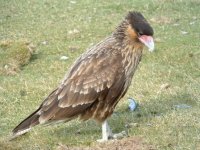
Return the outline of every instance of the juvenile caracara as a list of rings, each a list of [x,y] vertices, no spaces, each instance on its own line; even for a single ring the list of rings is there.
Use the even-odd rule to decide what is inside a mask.
[[[147,46],[151,51],[154,49],[153,34],[153,29],[140,12],[129,12],[125,18],[111,35],[106,38],[105,39],[89,49],[79,57],[69,70],[62,83],[54,90],[50,94],[42,103],[39,108],[19,124],[13,131],[13,137],[21,135],[29,131],[34,126],[40,124],[44,124],[59,121],[69,121],[78,117],[82,120],[87,120],[91,118],[102,123],[102,140],[107,140],[112,134],[106,120],[113,112],[120,99],[124,96],[128,89],[135,71],[141,59],[144,46]]]

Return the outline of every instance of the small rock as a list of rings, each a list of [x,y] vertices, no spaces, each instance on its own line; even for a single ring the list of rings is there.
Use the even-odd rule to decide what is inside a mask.
[[[163,83],[160,87],[160,90],[168,89],[170,86],[170,84],[166,83],[164,85]]]
[[[187,109],[192,107],[192,106],[185,104],[177,104],[179,105],[174,105],[175,108],[180,109]]]
[[[195,21],[191,22],[188,24],[192,25],[195,24]]]
[[[145,124],[148,126],[153,126],[153,124],[149,123]]]
[[[139,127],[139,124],[137,123],[128,123],[130,124],[126,124],[125,127],[128,128],[135,127]]]
[[[76,1],[70,1],[70,3],[75,4],[76,4]]]
[[[44,45],[47,45],[48,43],[48,41],[47,41],[40,42]]]
[[[62,56],[61,55],[60,60],[66,60],[70,58],[66,56]]]
[[[163,41],[159,38],[155,38],[155,42],[158,43],[162,43]]]
[[[5,91],[5,89],[4,88],[0,86],[0,91]]]
[[[7,69],[10,67],[7,65],[5,65],[4,68]]]
[[[181,24],[176,23],[174,24],[172,25],[174,26],[179,26]]]
[[[68,30],[68,35],[71,35],[79,33],[80,31],[76,29],[74,29],[69,31]]]
[[[192,19],[195,20],[198,18],[195,16],[193,16]]]
[[[189,33],[186,31],[181,31],[181,34],[185,35]]]

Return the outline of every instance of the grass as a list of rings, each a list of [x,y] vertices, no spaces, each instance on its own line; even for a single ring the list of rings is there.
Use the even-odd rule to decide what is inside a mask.
[[[23,40],[19,41],[15,41],[5,40],[0,43],[1,50],[0,52],[1,56],[0,69],[0,75],[14,75],[18,72],[20,71],[23,66],[28,64],[30,62],[31,58],[33,55],[34,49],[33,51],[34,46],[30,43],[27,41]]]
[[[150,22],[155,30],[156,48],[155,52],[151,53],[145,51],[143,59],[138,70],[134,77],[132,84],[127,94],[119,104],[116,109],[117,115],[114,115],[109,121],[115,133],[125,129],[125,124],[137,123],[137,126],[133,126],[128,129],[130,136],[142,137],[148,143],[152,145],[157,149],[176,149],[180,150],[185,149],[200,149],[200,82],[200,54],[199,49],[200,45],[199,41],[200,35],[199,0],[150,0],[100,1],[102,2],[87,0],[84,1],[50,0],[10,1],[0,0],[0,7],[1,12],[0,19],[0,41],[15,41],[26,39],[35,45],[36,53],[27,66],[23,66],[22,70],[13,76],[0,75],[0,149],[55,149],[58,143],[75,146],[84,146],[95,144],[96,139],[100,138],[101,134],[100,126],[93,121],[89,121],[82,123],[76,120],[68,123],[45,127],[38,126],[28,134],[14,141],[8,142],[7,138],[11,131],[18,123],[39,106],[43,99],[59,84],[67,70],[75,59],[90,45],[99,41],[110,34],[128,11],[133,10],[141,11]],[[127,97],[133,97],[139,103],[139,107],[134,113],[127,110]],[[174,106],[180,104],[186,104],[192,107],[185,109],[179,109]],[[64,55],[70,58],[65,61],[61,61],[60,57]],[[169,88],[160,88],[165,84],[169,84]],[[4,59],[0,59],[0,64],[4,63]],[[4,48],[0,47],[0,54]]]

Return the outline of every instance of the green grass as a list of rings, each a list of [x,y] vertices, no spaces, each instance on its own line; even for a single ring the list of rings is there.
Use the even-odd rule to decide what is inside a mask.
[[[200,53],[199,49],[200,45],[200,17],[199,0],[133,0],[93,1],[89,0],[73,1],[62,0],[58,1],[52,0],[22,0],[18,1],[14,0],[0,0],[0,41],[9,40],[14,41],[22,39],[26,39],[36,46],[36,51],[34,56],[29,64],[23,67],[22,71],[13,76],[0,75],[0,149],[55,149],[58,143],[75,146],[85,146],[93,144],[101,135],[101,130],[99,125],[92,121],[82,123],[76,120],[68,123],[45,127],[39,126],[26,135],[19,139],[8,142],[7,138],[11,131],[19,122],[36,109],[45,97],[59,84],[67,70],[75,59],[93,43],[97,43],[102,39],[110,34],[128,11],[133,10],[141,11],[150,22],[155,30],[155,37],[157,40],[155,52],[151,53],[145,51],[141,64],[135,75],[131,86],[127,94],[119,104],[116,110],[118,115],[114,115],[109,121],[112,127],[114,132],[124,130],[127,123],[137,123],[137,127],[132,127],[128,129],[130,136],[136,136],[141,137],[148,143],[152,145],[157,149],[176,149],[180,150],[187,149],[200,149],[200,82]],[[139,104],[138,110],[134,112],[127,111],[127,97],[133,97]],[[174,105],[185,104],[192,106],[186,109],[176,109]],[[161,86],[166,83],[170,85],[169,88],[161,90]],[[61,61],[60,57],[65,55],[70,58],[66,61]],[[70,34],[74,29],[78,30],[78,33]],[[185,30],[188,34],[181,34]],[[4,50],[0,47],[0,52]]]
[[[14,75],[21,70],[21,68],[29,63],[33,54],[34,50],[33,51],[34,46],[30,43],[29,42],[24,40],[19,41],[15,41],[5,40],[3,41],[1,41],[0,46],[1,47],[0,56],[1,61],[0,64],[0,75]]]

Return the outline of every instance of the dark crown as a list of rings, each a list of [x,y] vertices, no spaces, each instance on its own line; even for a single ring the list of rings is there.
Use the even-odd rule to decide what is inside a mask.
[[[153,30],[149,23],[147,21],[140,12],[138,12],[132,11],[134,12],[129,12],[127,16],[126,15],[126,20],[128,20],[128,21],[131,25],[132,27],[138,34],[143,35],[148,35],[153,36]]]

